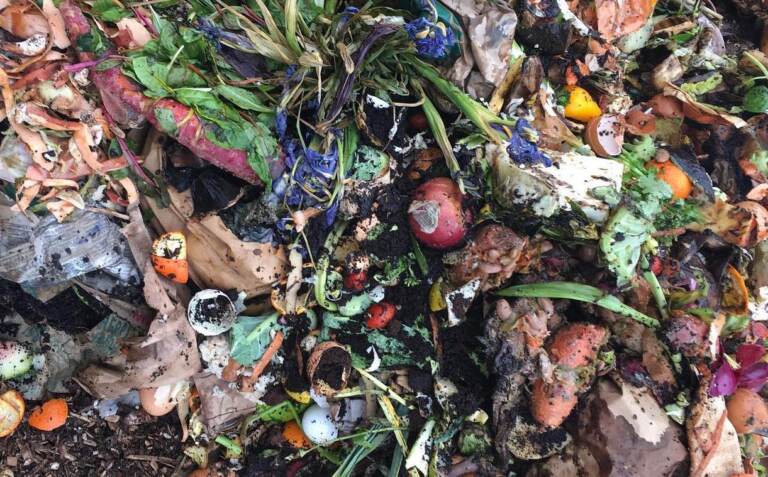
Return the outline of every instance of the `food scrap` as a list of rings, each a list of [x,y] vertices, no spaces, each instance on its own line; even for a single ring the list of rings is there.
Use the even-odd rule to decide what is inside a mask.
[[[0,0],[0,472],[4,475],[393,476],[768,476],[768,170],[768,4],[763,0],[518,0],[224,1]]]

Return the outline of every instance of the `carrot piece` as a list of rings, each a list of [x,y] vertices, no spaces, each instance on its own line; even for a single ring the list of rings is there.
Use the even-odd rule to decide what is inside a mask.
[[[282,345],[284,338],[284,334],[282,331],[278,331],[275,335],[272,341],[259,360],[253,367],[252,375],[244,379],[242,384],[245,389],[250,388],[258,379],[264,371]]]
[[[568,326],[559,330],[549,347],[550,358],[554,364],[568,366],[574,368],[590,364],[595,358],[600,345],[604,340],[606,336],[606,330],[595,325],[578,323]]]
[[[565,420],[577,404],[577,386],[571,383],[546,383],[541,379],[537,379],[533,385],[532,396],[532,414],[535,420],[541,424],[551,427],[557,427]]]
[[[557,427],[568,417],[578,402],[578,394],[582,387],[577,381],[578,369],[594,363],[601,345],[605,342],[608,333],[604,328],[590,324],[577,323],[561,328],[557,333],[548,347],[548,351],[551,363],[573,373],[563,372],[559,378],[557,372],[553,382],[546,382],[540,378],[535,381],[532,390],[532,403],[531,412],[535,420],[544,426]]]
[[[47,401],[41,406],[32,411],[28,421],[30,426],[35,429],[43,431],[51,431],[60,427],[66,423],[69,414],[68,403],[63,399],[52,399]]]

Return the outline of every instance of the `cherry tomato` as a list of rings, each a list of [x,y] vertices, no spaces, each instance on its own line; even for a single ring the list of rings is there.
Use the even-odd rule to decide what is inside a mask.
[[[394,317],[396,312],[395,306],[386,302],[381,302],[373,305],[369,308],[366,315],[367,319],[366,323],[369,328],[376,329],[380,329],[385,328]]]
[[[650,267],[650,271],[655,275],[659,275],[662,273],[663,269],[663,265],[662,261],[658,256],[654,256],[651,261]]]
[[[356,272],[347,272],[343,279],[343,284],[346,289],[351,291],[358,292],[363,290],[368,279],[366,271],[360,271]]]
[[[414,130],[418,132],[425,131],[429,126],[427,118],[423,112],[417,112],[408,117],[408,123],[410,127]]]

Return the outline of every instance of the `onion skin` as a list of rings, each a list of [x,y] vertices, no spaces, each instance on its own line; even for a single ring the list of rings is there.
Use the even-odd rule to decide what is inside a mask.
[[[437,249],[449,249],[458,245],[465,239],[471,220],[471,212],[462,208],[462,195],[458,186],[454,181],[448,178],[436,178],[428,181],[417,188],[413,195],[408,218],[411,229],[418,240],[426,246]],[[430,209],[432,214],[436,212],[436,217],[432,217],[431,224],[424,218],[430,214],[424,211]]]

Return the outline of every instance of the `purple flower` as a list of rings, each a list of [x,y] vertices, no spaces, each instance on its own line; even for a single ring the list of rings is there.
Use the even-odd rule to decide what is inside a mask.
[[[339,115],[351,96],[356,76],[359,71],[360,67],[371,48],[382,38],[396,32],[397,28],[391,25],[383,24],[377,24],[361,43],[357,50],[352,54],[352,58],[355,68],[351,73],[345,70],[341,76],[340,83],[336,90],[334,99],[323,122],[319,125],[321,129],[327,128],[334,119]]]
[[[512,134],[507,143],[507,151],[510,157],[516,162],[520,164],[533,164],[540,163],[548,167],[552,165],[551,158],[539,150],[536,144],[531,140],[535,133],[535,131],[525,119],[518,119]]]
[[[413,41],[419,55],[432,59],[441,59],[448,55],[450,51],[455,45],[457,41],[451,28],[446,26],[441,22],[434,23],[424,17],[420,17],[413,21],[406,24],[404,27],[410,38]]]
[[[282,108],[277,110],[275,121],[275,126],[278,137],[281,142],[284,139],[287,131],[287,120],[288,118],[286,110]]]
[[[324,222],[326,227],[330,227],[334,222],[339,208],[340,202],[337,198],[324,213]]]
[[[768,380],[768,363],[761,361],[765,354],[765,349],[762,345],[752,344],[742,344],[737,349],[735,356],[740,368],[735,371],[724,357],[719,360],[709,390],[711,396],[726,396],[731,394],[738,388],[748,388],[758,393]]]

